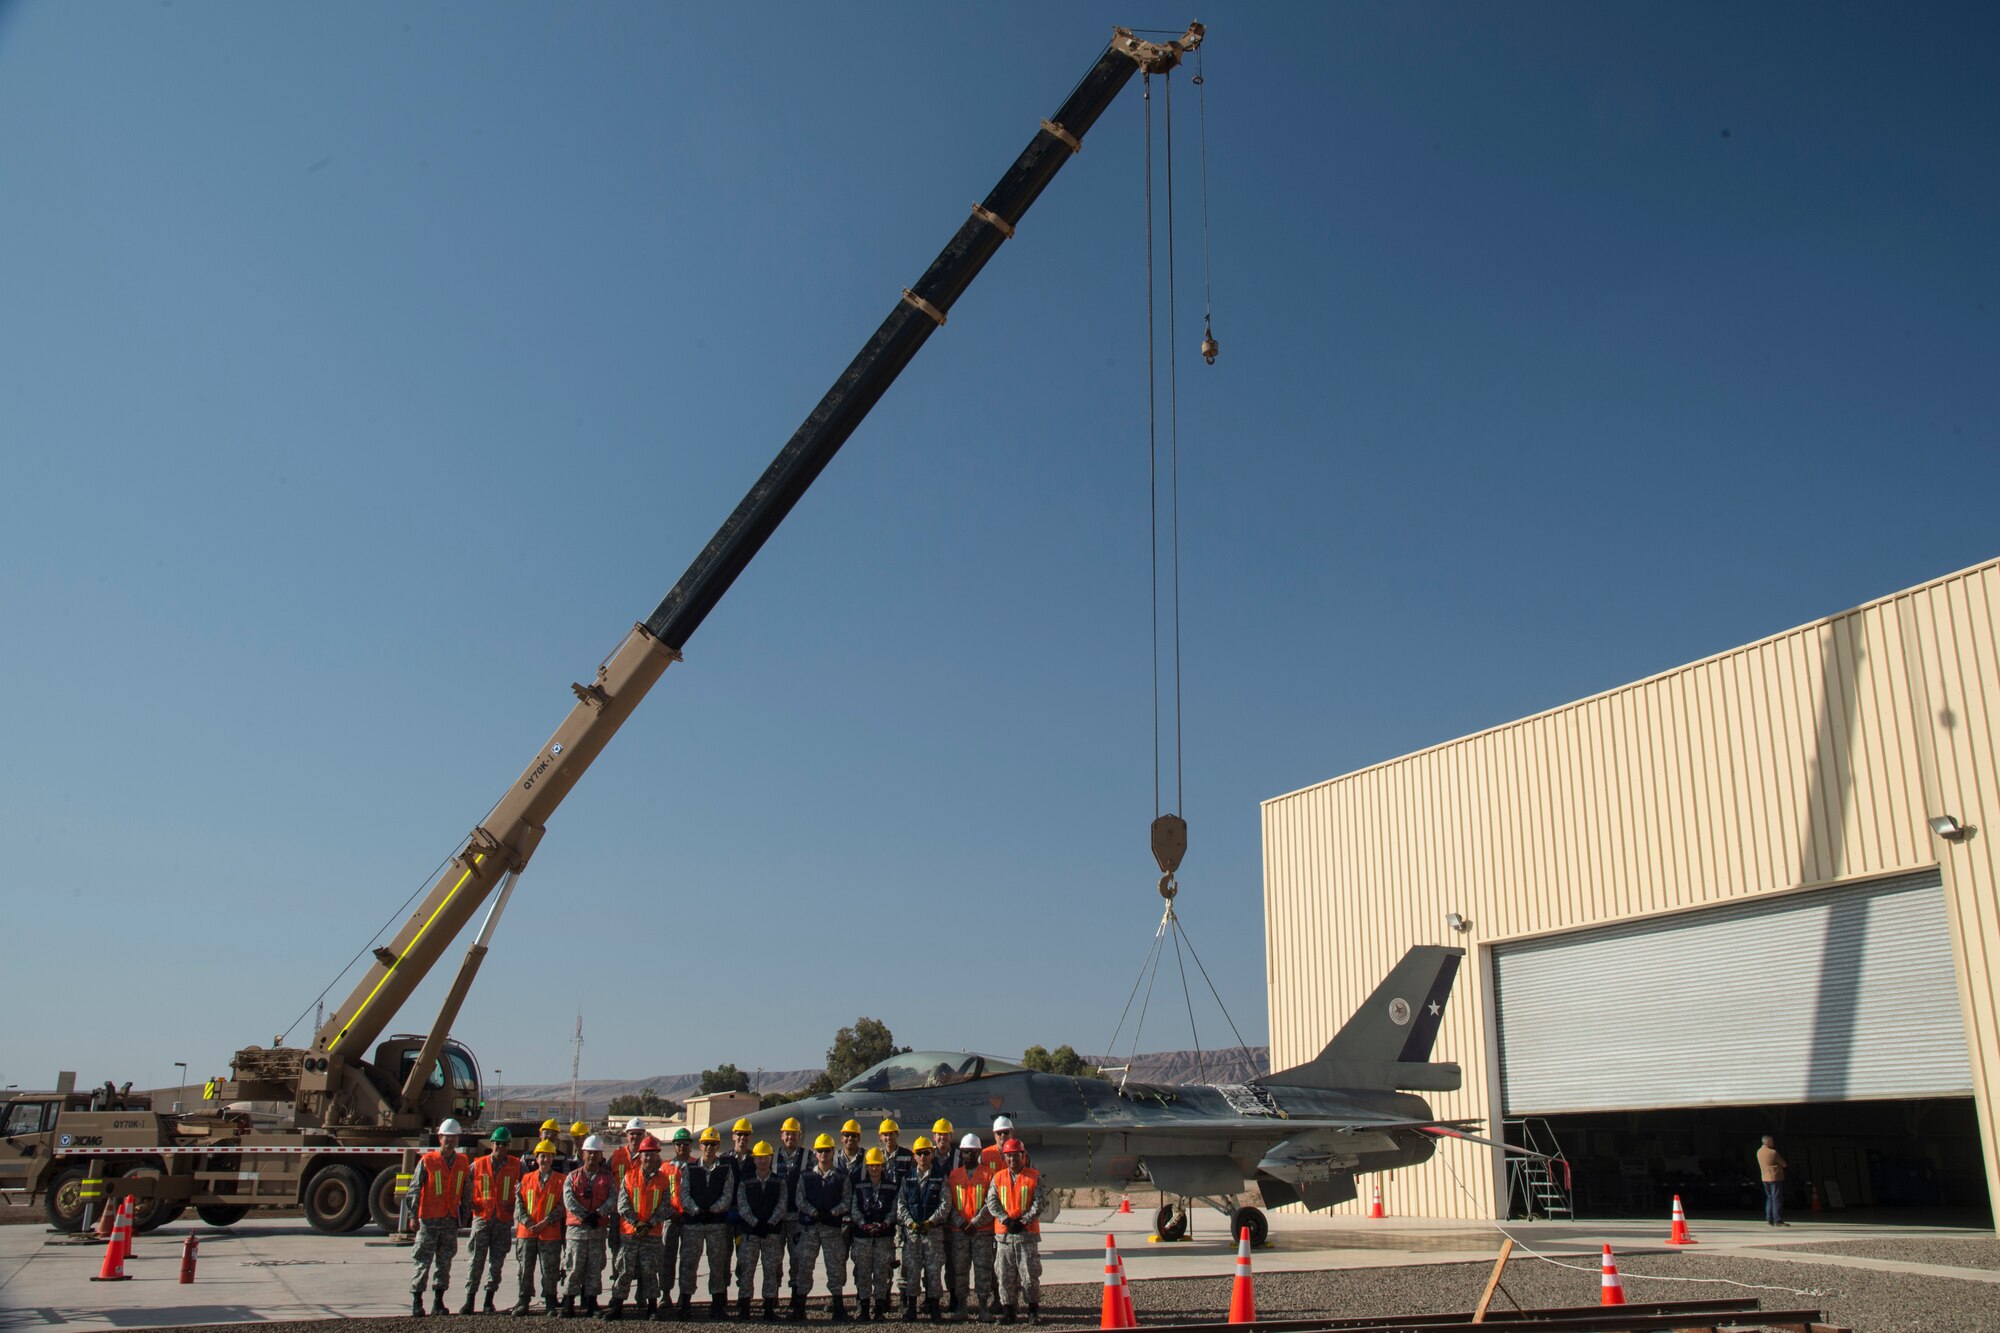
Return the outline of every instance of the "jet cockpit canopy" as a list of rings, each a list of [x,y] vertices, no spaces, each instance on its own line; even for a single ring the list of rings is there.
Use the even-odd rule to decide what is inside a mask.
[[[899,1054],[875,1065],[841,1086],[840,1092],[890,1092],[942,1087],[977,1079],[1022,1071],[1023,1066],[993,1057],[962,1052],[925,1051]]]

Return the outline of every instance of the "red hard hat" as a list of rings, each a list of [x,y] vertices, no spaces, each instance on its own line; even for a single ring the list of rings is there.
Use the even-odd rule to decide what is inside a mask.
[[[638,1146],[639,1152],[656,1151],[661,1151],[661,1145],[653,1135],[649,1133],[642,1138]]]
[[[1009,1138],[1002,1146],[1002,1154],[1025,1153],[1024,1144],[1017,1138]]]

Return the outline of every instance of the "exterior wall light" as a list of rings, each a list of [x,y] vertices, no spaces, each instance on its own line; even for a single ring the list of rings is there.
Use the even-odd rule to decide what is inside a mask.
[[[1948,841],[1959,841],[1967,835],[1968,831],[1953,815],[1945,814],[1928,818],[1928,823],[1931,830],[1938,837]]]
[[[1470,930],[1471,923],[1461,913],[1453,912],[1446,915],[1445,922],[1451,930],[1462,933]]]

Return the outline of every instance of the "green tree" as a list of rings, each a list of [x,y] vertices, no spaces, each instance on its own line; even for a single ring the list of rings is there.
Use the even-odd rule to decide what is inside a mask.
[[[725,1063],[715,1068],[702,1071],[700,1082],[700,1093],[704,1095],[721,1093],[750,1091],[749,1076],[730,1063]]]
[[[669,1118],[679,1113],[682,1109],[681,1105],[658,1095],[650,1086],[637,1094],[629,1094],[613,1098],[608,1107],[610,1116],[638,1116],[650,1118]]]
[[[1101,1077],[1101,1070],[1081,1057],[1069,1044],[1062,1044],[1052,1052],[1040,1044],[1029,1046],[1023,1053],[1022,1064],[1028,1069],[1039,1072],[1076,1077]]]
[[[831,1088],[845,1083],[868,1068],[894,1055],[910,1052],[910,1046],[896,1046],[891,1030],[881,1021],[863,1016],[853,1026],[839,1028],[833,1044],[827,1051],[826,1076]]]

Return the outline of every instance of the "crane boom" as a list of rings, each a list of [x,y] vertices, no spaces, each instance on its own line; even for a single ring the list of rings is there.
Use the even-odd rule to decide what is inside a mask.
[[[1205,29],[1197,22],[1173,42],[1149,42],[1120,27],[1101,56],[917,281],[903,296],[646,621],[636,625],[598,669],[592,683],[572,685],[578,702],[509,790],[471,833],[460,851],[344,1003],[318,1027],[299,1082],[298,1114],[324,1124],[391,1123],[413,1115],[408,1099],[388,1097],[354,1067],[505,874],[525,868],[553,812],[728,589],[937,327],[1135,72],[1165,72],[1201,43]]]

